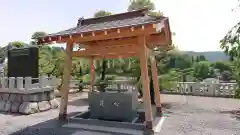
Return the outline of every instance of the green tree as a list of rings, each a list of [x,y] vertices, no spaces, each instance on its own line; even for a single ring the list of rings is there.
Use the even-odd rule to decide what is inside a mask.
[[[189,55],[182,54],[179,52],[174,51],[170,53],[169,53],[168,57],[169,57],[167,65],[168,68],[172,68],[183,69],[190,68],[192,64],[192,60],[191,57],[187,56]]]
[[[39,38],[37,37],[42,37],[47,35],[47,33],[42,31],[38,31],[33,33],[31,38],[34,39]]]
[[[237,24],[232,27],[220,42],[221,43],[220,46],[226,54],[230,56],[230,60],[233,61],[232,70],[233,68],[233,74],[236,81],[238,85],[238,87],[235,91],[235,97],[240,97],[240,72],[239,74],[240,68],[240,22],[237,23]],[[238,9],[239,5],[238,6],[233,10]]]
[[[195,61],[195,60],[193,56],[191,56],[191,62],[194,63]]]
[[[151,10],[154,10],[155,8],[155,7],[154,3],[150,0],[130,0],[130,5],[128,7],[128,11],[140,10],[141,9],[147,8]]]
[[[227,71],[231,71],[231,63],[227,61],[220,61],[213,63],[211,66],[215,69],[219,69],[220,72]]]
[[[149,9],[150,12],[147,14],[154,16],[163,16],[163,12],[158,11],[154,11],[155,9],[155,5],[153,1],[151,0],[130,0],[130,3],[128,7],[128,11],[133,11],[143,9]],[[174,32],[172,32],[172,36],[174,36],[177,34]]]
[[[196,56],[196,60],[194,61],[199,62],[200,62],[199,56]]]
[[[206,61],[200,61],[202,62],[195,63],[193,66],[194,77],[198,79],[198,80],[202,80],[210,77],[213,77],[214,73],[214,71],[212,67],[211,69],[210,63]]]
[[[206,59],[204,55],[200,55],[199,57],[199,61],[206,61]]]
[[[238,86],[235,90],[235,94],[233,95],[237,98],[240,98],[240,59],[235,59],[233,62],[232,71],[233,69],[233,78],[235,79]]]
[[[63,49],[59,49],[58,47],[53,47],[46,46],[39,48],[39,68],[40,74],[45,74],[57,76],[57,77],[62,76],[63,69],[64,51]]]
[[[149,15],[154,16],[159,16],[163,15],[163,13],[159,11],[154,11],[155,9],[155,4],[150,0],[130,0],[130,5],[128,7],[128,11],[133,11],[142,9],[146,9],[145,8],[150,10]],[[174,34],[175,36],[175,33]]]
[[[43,46],[41,47],[39,47],[39,74],[50,75],[57,76],[55,77],[61,78],[61,81],[58,87],[59,88],[61,87],[62,83],[63,72],[64,56],[64,49],[59,47],[55,47]]]
[[[237,23],[237,24],[232,27],[220,42],[221,43],[220,46],[224,51],[227,55],[229,55],[232,59],[236,58],[240,58],[240,22]],[[238,9],[238,8],[240,4],[239,5],[234,9]]]
[[[182,69],[178,70],[180,69],[175,69],[176,71],[179,75],[178,81],[184,82],[187,81],[193,81],[193,79],[194,73],[193,68],[185,68],[187,69]]]
[[[232,78],[232,73],[229,71],[223,71],[221,75],[221,79],[225,81],[230,81]]]
[[[4,57],[8,54],[5,53],[7,52],[6,49],[7,51],[6,47],[0,47],[0,58],[6,58]]]
[[[113,13],[103,10],[99,10],[101,11],[97,11],[94,15],[94,17],[102,17],[111,15]]]
[[[159,84],[160,90],[173,90],[171,89],[176,88],[176,85],[175,85],[181,75],[177,71],[172,69],[173,70],[171,70],[167,73],[163,74],[159,76]]]
[[[38,32],[34,32],[31,37],[31,38],[34,40],[29,43],[32,45],[37,45],[37,39],[38,37],[42,37],[47,35],[47,33],[42,31],[36,31]]]
[[[8,47],[13,48],[21,48],[25,46],[27,44],[21,41],[12,41],[14,42],[10,42],[8,45]]]

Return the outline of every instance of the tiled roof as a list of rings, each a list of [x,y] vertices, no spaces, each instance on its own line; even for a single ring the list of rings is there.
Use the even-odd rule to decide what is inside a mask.
[[[140,10],[131,12],[129,12],[118,14],[103,17],[95,18],[83,19],[81,18],[79,19],[76,27],[65,30],[55,33],[47,35],[48,36],[53,36],[64,35],[80,33],[108,29],[115,28],[119,28],[123,27],[140,25],[145,24],[160,22],[167,17],[156,17],[147,15],[147,11],[145,8],[144,10]]]

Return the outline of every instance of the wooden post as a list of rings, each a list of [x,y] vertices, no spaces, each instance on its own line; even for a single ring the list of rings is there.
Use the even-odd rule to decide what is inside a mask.
[[[94,88],[94,83],[95,77],[94,73],[95,75],[94,70],[95,70],[94,65],[94,59],[92,56],[90,59],[90,87],[91,85],[90,91],[93,92]]]
[[[61,95],[60,110],[59,114],[59,118],[60,120],[68,118],[67,117],[67,108],[68,100],[69,86],[70,76],[72,65],[72,58],[71,54],[73,49],[73,43],[72,41],[68,41],[66,45],[65,57],[64,64],[63,79],[63,83],[60,91]]]
[[[153,121],[152,110],[150,97],[149,82],[148,72],[147,57],[146,39],[145,36],[139,36],[138,39],[138,43],[140,48],[139,49],[140,60],[141,76],[143,88],[143,100],[145,115],[145,119],[146,127],[147,129],[151,129],[153,128],[152,121]]]
[[[153,81],[154,89],[155,100],[156,106],[156,114],[160,116],[162,115],[162,110],[161,105],[160,94],[159,87],[158,76],[157,72],[156,61],[155,56],[150,56],[151,62],[152,77]]]

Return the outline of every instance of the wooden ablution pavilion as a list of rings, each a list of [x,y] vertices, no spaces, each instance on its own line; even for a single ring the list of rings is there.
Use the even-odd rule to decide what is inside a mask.
[[[63,84],[61,90],[61,101],[60,106],[59,119],[67,119],[67,113],[70,76],[71,73],[72,57],[80,57],[89,59],[90,67],[90,84],[91,86],[90,91],[94,90],[93,89],[95,77],[94,76],[94,60],[99,59],[109,59],[133,57],[139,58],[140,62],[142,86],[143,86],[143,103],[145,115],[145,124],[146,128],[151,129],[153,128],[153,118],[149,87],[148,62],[149,57],[151,62],[152,79],[153,79],[156,108],[157,113],[162,113],[159,86],[156,63],[154,49],[163,46],[170,46],[172,43],[170,27],[168,18],[163,16],[156,17],[149,14],[149,10],[145,9],[140,10],[111,15],[103,17],[85,19],[81,18],[78,21],[77,26],[72,28],[55,33],[46,35],[46,36],[37,38],[39,44],[45,44],[54,42],[59,43],[66,43],[63,77]],[[73,47],[76,44],[82,48],[73,52]]]

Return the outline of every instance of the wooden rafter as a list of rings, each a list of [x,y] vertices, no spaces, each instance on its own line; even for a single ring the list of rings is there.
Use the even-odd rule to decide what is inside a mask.
[[[58,43],[64,43],[68,41],[68,40],[72,40],[73,42],[80,43],[91,41],[105,40],[112,39],[121,38],[138,36],[139,35],[147,35],[159,33],[161,32],[156,28],[155,24],[143,24],[145,25],[137,26],[132,26],[120,28],[116,28],[98,31],[95,31],[83,33],[79,33],[67,35],[62,35],[51,37],[45,37],[41,39],[41,41],[42,43],[49,42],[49,39],[51,39],[51,41],[55,41]]]

